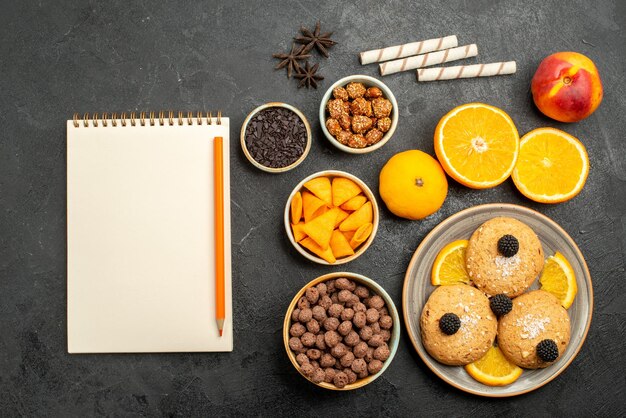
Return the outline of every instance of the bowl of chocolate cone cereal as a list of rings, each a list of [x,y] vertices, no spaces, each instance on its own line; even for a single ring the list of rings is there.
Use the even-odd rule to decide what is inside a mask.
[[[341,79],[334,83],[325,93],[320,104],[319,115],[320,122],[323,132],[332,145],[345,152],[355,154],[362,154],[371,152],[382,147],[393,135],[396,129],[398,121],[398,106],[395,97],[389,88],[382,82],[376,78],[364,75],[353,75]]]
[[[302,376],[316,385],[329,390],[353,390],[367,385],[382,375],[392,361],[398,346],[400,335],[399,317],[396,307],[387,292],[373,280],[359,274],[346,272],[337,272],[320,276],[307,284],[295,295],[288,309],[284,320],[283,333],[284,344],[289,360]]]

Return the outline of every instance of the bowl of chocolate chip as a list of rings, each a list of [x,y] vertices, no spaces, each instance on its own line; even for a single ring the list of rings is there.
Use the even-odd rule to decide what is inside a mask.
[[[304,115],[297,109],[289,104],[277,102],[271,102],[258,107],[247,116],[243,123],[240,136],[241,146],[245,156],[255,167],[270,173],[280,173],[288,171],[298,166],[308,155],[311,145],[311,131],[309,123]]]
[[[354,75],[337,80],[325,93],[320,104],[319,117],[323,132],[327,138],[334,146],[343,151],[354,154],[368,153],[380,148],[392,137],[396,129],[398,121],[398,106],[394,95],[386,85],[377,79],[366,75]]]
[[[295,295],[286,313],[283,330],[284,346],[291,362],[301,375],[314,384],[329,390],[353,390],[364,386],[374,381],[387,369],[397,351],[400,335],[399,317],[395,305],[385,290],[371,279],[355,273],[337,272],[321,276],[308,283]]]

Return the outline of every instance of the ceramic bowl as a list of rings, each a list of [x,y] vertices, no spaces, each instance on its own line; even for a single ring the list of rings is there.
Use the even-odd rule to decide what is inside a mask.
[[[364,253],[370,246],[376,235],[379,223],[379,208],[375,196],[367,185],[357,177],[346,172],[335,170],[325,170],[313,174],[302,180],[292,191],[287,200],[284,211],[284,224],[287,235],[291,243],[298,252],[308,259],[319,264],[326,265],[338,265],[347,263],[354,260]],[[353,255],[339,259],[337,259],[335,263],[331,264],[325,260],[311,253],[297,242],[294,237],[291,227],[290,216],[290,209],[291,201],[296,193],[302,190],[305,183],[312,179],[323,176],[330,177],[345,177],[355,182],[362,190],[365,196],[372,202],[373,212],[373,228],[372,232],[366,241],[357,249]]]
[[[372,279],[359,274],[347,272],[337,272],[323,275],[318,277],[307,284],[296,294],[288,307],[284,321],[283,330],[283,334],[284,346],[288,357],[294,367],[310,382],[326,389],[341,391],[353,390],[367,385],[372,382],[384,373],[392,361],[396,353],[398,347],[400,336],[400,325],[398,312],[396,307],[392,300],[386,291]],[[353,383],[340,388],[328,383],[322,382],[318,384],[311,381],[303,375],[296,360],[296,356],[289,347],[289,330],[291,326],[291,319],[292,313],[296,306],[298,301],[304,294],[307,289],[322,282],[342,277],[347,278],[367,287],[371,291],[384,299],[390,315],[394,322],[391,332],[391,336],[388,344],[390,351],[390,356],[383,364],[382,369],[377,373],[362,379],[358,379]]]
[[[319,112],[319,118],[321,127],[327,139],[337,148],[345,152],[353,154],[363,154],[375,151],[383,146],[393,135],[397,126],[399,117],[398,112],[398,105],[395,97],[389,88],[382,82],[374,77],[363,75],[353,75],[341,79],[334,83],[325,93],[321,101]],[[368,147],[362,148],[352,148],[342,144],[333,137],[328,131],[326,127],[327,112],[326,107],[328,102],[332,97],[333,89],[339,86],[344,86],[351,82],[361,82],[367,87],[378,87],[383,91],[384,97],[391,101],[393,108],[391,115],[392,124],[389,130],[378,143]]]
[[[288,104],[279,102],[270,102],[256,108],[248,114],[242,125],[240,136],[240,143],[245,156],[254,166],[263,171],[271,173],[282,173],[290,170],[302,163],[309,153],[311,146],[311,130],[310,125],[306,117],[296,108]],[[288,166],[277,168],[267,167],[256,161],[248,151],[245,140],[245,133],[249,122],[254,115],[263,110],[272,107],[281,107],[292,111],[300,117],[306,127],[307,137],[305,148],[303,154],[294,162]]]

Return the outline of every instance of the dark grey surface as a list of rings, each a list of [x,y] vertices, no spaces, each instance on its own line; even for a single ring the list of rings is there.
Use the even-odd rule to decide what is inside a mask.
[[[626,210],[625,37],[626,3],[622,1],[530,2],[454,1],[388,2],[369,0],[352,4],[341,2],[180,2],[1,2],[0,23],[0,415],[270,415],[484,415],[519,416],[526,415],[623,416],[626,381],[624,373]],[[425,234],[444,218],[466,207],[489,202],[511,202],[534,208],[556,220],[572,235],[586,257],[595,283],[594,317],[586,344],[574,362],[559,378],[538,391],[512,399],[490,400],[464,394],[440,381],[421,363],[404,332],[396,358],[384,375],[368,387],[352,393],[326,392],[303,380],[288,362],[282,347],[281,326],[284,312],[294,293],[309,280],[328,271],[350,270],[376,279],[391,295],[399,307],[404,273],[412,253]],[[171,109],[187,110],[221,109],[232,119],[231,137],[235,350],[227,354],[71,355],[66,354],[65,121],[74,112]],[[447,201],[437,214],[421,222],[402,221],[383,209],[378,237],[364,256],[344,267],[326,268],[306,262],[289,244],[283,231],[282,212],[286,198],[297,181],[320,169],[348,170],[376,189],[378,171],[390,156],[405,149],[418,148],[433,154],[432,135],[439,118],[454,106],[471,101],[487,102],[507,110],[522,133],[541,126],[557,126],[580,138],[587,147],[592,167],[585,189],[575,200],[555,206],[537,205],[519,196],[510,180],[492,190],[474,191],[451,182]],[[375,66],[360,67],[356,53],[364,49],[457,33],[461,44],[477,42],[480,56],[467,63],[516,59],[519,71],[513,76],[417,85],[413,72],[384,78],[399,102],[400,122],[393,140],[373,154],[353,157],[334,150],[322,136],[317,119],[318,103],[326,87],[338,78],[355,73],[377,75]],[[580,123],[562,125],[536,112],[529,94],[529,80],[542,57],[559,50],[577,50],[595,60],[605,84],[605,99],[596,114]],[[314,140],[310,155],[302,165],[286,175],[268,175],[246,162],[238,146],[239,126],[250,109],[268,101],[284,101],[299,107],[313,124]],[[280,72],[274,72],[271,53],[287,49],[300,24],[311,26],[320,18],[339,42],[328,60],[319,59],[325,80],[318,91],[299,90]]]

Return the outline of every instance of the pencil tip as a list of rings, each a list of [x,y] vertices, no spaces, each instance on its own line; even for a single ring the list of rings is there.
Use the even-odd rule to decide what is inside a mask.
[[[219,332],[221,338],[223,335],[223,330],[220,329]]]

